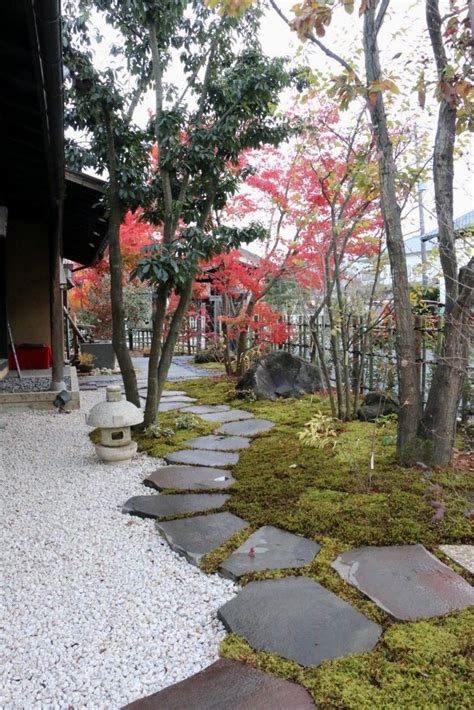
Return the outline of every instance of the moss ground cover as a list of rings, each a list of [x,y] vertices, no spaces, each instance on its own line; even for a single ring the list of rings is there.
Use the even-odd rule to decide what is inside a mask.
[[[317,668],[305,668],[270,654],[255,651],[233,634],[223,642],[221,653],[299,682],[306,687],[320,708],[466,708],[472,706],[474,699],[469,680],[469,661],[474,628],[474,612],[470,610],[439,619],[401,624],[395,623],[373,603],[339,577],[329,565],[341,551],[359,546],[421,543],[468,579],[468,574],[437,551],[438,544],[471,542],[472,522],[465,513],[472,505],[472,476],[462,471],[431,471],[397,466],[394,454],[395,424],[389,422],[380,427],[373,424],[354,422],[339,425],[336,445],[320,450],[301,445],[297,433],[316,411],[329,412],[324,398],[310,396],[299,399],[270,402],[237,399],[232,381],[222,377],[180,382],[180,387],[204,404],[227,404],[251,411],[257,416],[274,421],[277,426],[256,438],[250,448],[242,452],[233,473],[237,480],[226,508],[250,522],[251,530],[270,524],[317,540],[323,547],[312,565],[294,572],[312,577],[384,627],[384,635],[373,652],[328,662]],[[220,563],[249,533],[248,528],[206,557],[202,565],[207,572],[215,571]],[[434,499],[443,501],[446,511],[441,521],[432,522],[434,510],[429,501]],[[242,582],[285,576],[289,572],[281,571],[248,575]],[[375,469],[368,468],[372,447],[375,455]],[[159,417],[164,426],[170,413]],[[203,424],[207,433],[216,426]],[[198,433],[179,432],[187,437]]]

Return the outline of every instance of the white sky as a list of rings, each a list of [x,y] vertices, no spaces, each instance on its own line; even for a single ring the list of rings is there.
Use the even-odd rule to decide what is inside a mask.
[[[431,61],[431,50],[425,24],[423,0],[393,0],[379,38],[382,66],[400,86],[404,97],[409,96],[420,130],[427,129],[433,142],[436,123],[437,103],[431,93],[427,97],[426,108],[422,111],[417,105],[416,92],[412,91],[417,76],[406,63],[409,58],[425,52]],[[325,73],[339,73],[339,65],[328,58],[316,47],[307,42],[303,44],[273,10],[269,8],[262,20],[260,38],[264,51],[271,56],[297,56],[297,62],[306,62],[315,70]],[[322,42],[345,58],[352,59],[356,50],[361,47],[362,18],[357,17],[357,8],[351,16],[339,9]],[[474,208],[474,140],[467,141],[465,136],[466,145],[462,157],[456,159],[454,181],[454,216],[458,216]],[[435,211],[432,185],[428,182],[424,196],[426,232],[436,225],[434,217]],[[100,24],[105,40],[98,48],[98,65],[106,66],[110,60],[108,48],[114,39],[112,31]],[[153,107],[153,94],[147,94],[135,114],[137,122],[143,125],[148,119],[148,110]],[[406,237],[418,232],[417,210],[413,210],[405,220],[404,226]],[[296,0],[278,0],[280,8],[288,16],[292,16],[291,10]]]

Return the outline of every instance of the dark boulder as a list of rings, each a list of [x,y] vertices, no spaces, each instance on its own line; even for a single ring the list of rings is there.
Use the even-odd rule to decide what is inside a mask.
[[[239,392],[253,391],[258,399],[265,399],[274,400],[280,397],[296,397],[323,389],[320,369],[302,359],[283,351],[274,351],[261,360],[254,363],[238,382],[236,388]]]
[[[391,414],[398,414],[399,408],[398,401],[394,398],[383,392],[368,392],[361,407],[357,410],[357,415],[360,420],[365,421],[372,422],[379,417]]]

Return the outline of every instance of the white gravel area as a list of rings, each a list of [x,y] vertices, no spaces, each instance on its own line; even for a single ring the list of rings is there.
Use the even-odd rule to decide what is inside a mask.
[[[105,466],[97,461],[83,414],[106,394],[102,391],[81,393],[82,410],[66,415],[48,412],[9,413],[2,415],[7,427],[0,434],[3,453],[2,480],[2,637],[0,641],[0,708],[59,708],[69,710],[83,708],[116,708],[189,676],[215,661],[225,630],[216,617],[217,608],[232,597],[238,588],[231,582],[216,576],[207,576],[170,550],[155,530],[154,522],[121,514],[121,504],[131,495],[154,493],[140,484],[145,474],[157,467],[157,461],[142,455],[127,467]]]

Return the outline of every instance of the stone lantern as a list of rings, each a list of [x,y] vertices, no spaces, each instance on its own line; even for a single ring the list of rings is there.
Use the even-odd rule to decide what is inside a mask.
[[[100,443],[95,445],[96,452],[101,460],[107,464],[127,464],[137,451],[137,444],[131,438],[131,426],[141,423],[143,419],[143,413],[139,408],[122,398],[120,385],[107,386],[106,395],[106,400],[95,405],[86,417],[86,422],[89,426],[99,428],[101,437]]]

